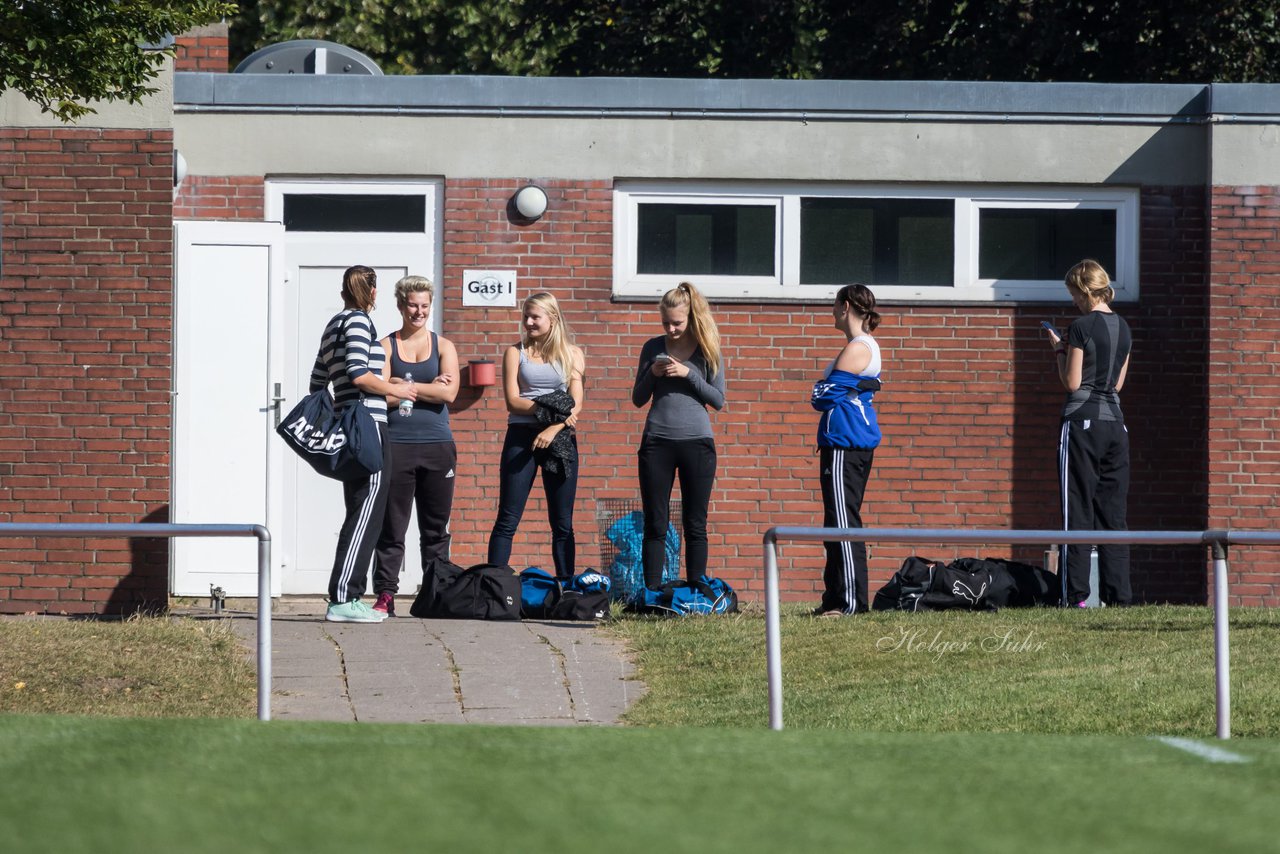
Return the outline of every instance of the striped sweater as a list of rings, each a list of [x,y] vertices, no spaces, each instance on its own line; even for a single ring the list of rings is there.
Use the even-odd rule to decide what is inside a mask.
[[[340,410],[353,401],[361,400],[375,421],[385,423],[388,418],[385,396],[364,394],[354,385],[353,380],[367,373],[382,376],[385,360],[385,352],[378,338],[371,319],[365,312],[355,309],[345,309],[330,320],[324,330],[310,380],[310,391],[314,392],[332,383],[336,409]]]

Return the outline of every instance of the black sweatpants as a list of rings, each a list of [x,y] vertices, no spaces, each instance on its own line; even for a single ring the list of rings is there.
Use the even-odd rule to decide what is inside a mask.
[[[677,473],[680,481],[686,577],[691,583],[706,576],[708,558],[707,521],[709,504],[717,468],[717,457],[714,440],[709,437],[683,440],[644,438],[638,451],[638,474],[644,518],[643,567],[646,588],[655,589],[661,586],[666,558],[666,537],[669,523],[671,494]]]
[[[388,476],[386,513],[377,544],[377,560],[374,571],[374,593],[396,593],[404,559],[406,532],[415,504],[417,508],[421,558],[424,568],[432,558],[449,559],[451,538],[449,524],[453,500],[457,455],[455,442],[428,443],[393,442],[393,468],[383,473]]]
[[[365,478],[342,482],[346,515],[340,530],[328,592],[330,603],[344,603],[361,598],[366,590],[370,568],[373,562],[376,542],[381,530],[387,499],[387,473],[393,468],[393,457],[390,443],[385,440],[385,424],[379,422],[379,438],[382,444],[383,458],[383,471]]]
[[[824,509],[823,526],[830,528],[862,528],[860,511],[874,456],[874,449],[820,448],[820,475]],[[833,542],[824,542],[826,557],[824,573],[824,589],[820,611],[836,610],[851,613],[868,611],[868,564],[865,544],[861,542]]]
[[[1123,423],[1111,421],[1063,421],[1060,434],[1059,462],[1061,504],[1065,530],[1127,530],[1127,502],[1130,467],[1128,433]],[[1128,605],[1132,599],[1130,583],[1130,546],[1124,545],[1098,545],[1100,600],[1108,605]],[[1074,606],[1088,599],[1090,591],[1090,547],[1085,545],[1063,546],[1058,553],[1064,605]]]

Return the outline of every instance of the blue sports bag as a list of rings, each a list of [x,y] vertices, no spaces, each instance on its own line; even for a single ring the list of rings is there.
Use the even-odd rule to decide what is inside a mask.
[[[683,580],[668,582],[657,590],[645,588],[638,589],[627,602],[626,609],[635,613],[675,616],[704,615],[735,613],[738,609],[737,595],[730,585],[722,579],[706,577],[692,584]]]

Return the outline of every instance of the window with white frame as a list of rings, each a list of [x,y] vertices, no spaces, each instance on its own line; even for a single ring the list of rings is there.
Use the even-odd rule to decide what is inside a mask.
[[[1063,274],[1081,258],[1095,258],[1111,273],[1119,300],[1137,299],[1138,239],[1138,192],[1132,188],[1065,187],[903,186],[657,182],[619,182],[615,190],[614,293],[626,297],[656,296],[687,279],[714,299],[826,301],[844,284],[870,284],[881,299],[935,301],[1063,301]]]

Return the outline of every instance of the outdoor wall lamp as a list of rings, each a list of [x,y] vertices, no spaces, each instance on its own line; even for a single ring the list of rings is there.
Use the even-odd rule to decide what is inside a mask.
[[[548,199],[546,192],[540,187],[531,183],[517,191],[513,198],[514,209],[525,220],[534,221],[541,217],[547,209]]]

